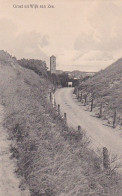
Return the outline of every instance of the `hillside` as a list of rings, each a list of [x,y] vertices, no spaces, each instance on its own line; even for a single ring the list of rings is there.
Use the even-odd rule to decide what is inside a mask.
[[[79,132],[66,126],[63,119],[57,113],[56,108],[53,108],[48,99],[49,95],[49,90],[52,86],[43,74],[41,76],[37,74],[32,70],[23,67],[19,65],[16,59],[3,51],[0,51],[0,104],[5,108],[6,114],[4,121],[4,127],[8,130],[9,138],[13,143],[10,150],[12,154],[11,158],[17,159],[16,174],[22,180],[20,185],[21,189],[29,188],[30,192],[30,196],[86,196],[104,196],[102,195],[111,196],[121,196],[121,188],[119,182],[119,177],[114,171],[109,173],[105,170],[103,170],[102,163],[102,156],[97,156],[93,151],[88,148],[89,141],[84,132],[85,131]]]
[[[80,91],[81,89],[84,95],[87,94],[88,99],[87,100],[87,104],[89,104],[92,95],[94,95],[94,106],[96,110],[97,113],[99,109],[101,102],[103,105],[103,115],[104,119],[109,119],[110,123],[112,119],[115,111],[116,109],[117,111],[117,113],[118,123],[121,124],[122,108],[122,99],[121,95],[122,89],[122,58],[120,59],[108,67],[106,69],[101,71],[96,74],[91,78],[90,78],[86,81],[81,83],[79,87]]]
[[[73,70],[75,71],[65,71],[65,73],[66,73],[70,76],[68,77],[74,78],[81,79],[81,80],[87,76],[91,76],[95,74],[94,72],[84,72],[77,70]]]
[[[20,59],[22,60],[18,60],[18,62],[22,67],[33,70],[34,72],[41,76],[45,76],[46,78],[47,74],[47,69],[46,62],[42,61],[43,60],[28,59]]]

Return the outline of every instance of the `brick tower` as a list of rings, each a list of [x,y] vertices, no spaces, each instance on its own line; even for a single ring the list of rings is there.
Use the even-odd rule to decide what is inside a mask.
[[[50,73],[52,74],[56,74],[56,57],[52,55],[50,58]]]

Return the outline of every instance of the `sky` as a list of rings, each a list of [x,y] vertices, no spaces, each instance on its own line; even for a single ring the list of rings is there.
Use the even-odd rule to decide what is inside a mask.
[[[49,67],[49,58],[52,54],[56,56],[57,68],[59,70],[70,71],[74,70],[87,71],[98,71],[105,68],[122,56],[122,0],[52,0],[0,0],[0,49],[8,52],[19,59],[22,58],[32,58],[45,60]],[[48,4],[53,5],[55,8],[39,8],[39,5],[48,7]],[[38,5],[38,8],[31,8],[30,4]],[[29,4],[29,9],[24,7]]]

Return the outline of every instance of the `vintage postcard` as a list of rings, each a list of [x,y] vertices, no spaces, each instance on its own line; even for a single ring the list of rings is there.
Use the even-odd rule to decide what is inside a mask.
[[[122,196],[122,84],[122,0],[0,0],[0,196]]]

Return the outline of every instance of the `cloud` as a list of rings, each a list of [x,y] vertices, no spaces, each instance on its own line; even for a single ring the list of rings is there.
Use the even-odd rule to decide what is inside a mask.
[[[44,60],[48,59],[47,58],[47,56],[43,51],[43,47],[49,44],[47,40],[47,36],[41,36],[41,34],[39,33],[37,33],[33,31],[34,32],[30,32],[26,33],[28,32],[25,33],[25,32],[18,35],[15,39],[16,45],[15,49],[13,49],[13,51],[16,55],[17,56],[20,58],[24,57],[25,58],[38,58]]]
[[[68,65],[73,63],[74,56],[75,58],[78,54],[79,53],[75,50],[71,49],[72,50],[63,50],[63,52],[58,55],[57,56],[57,63],[61,65]]]
[[[94,50],[87,52],[75,59],[76,62],[78,60],[79,62],[80,59],[90,61],[98,61],[103,60],[101,61],[113,60],[113,54],[112,56],[111,52],[95,50],[93,51]]]
[[[7,19],[2,18],[1,20],[0,18],[0,45],[1,49],[7,50],[9,52],[18,58],[38,58],[44,60],[48,60],[48,57],[42,49],[50,44],[48,35],[41,35],[41,34],[34,31],[30,32],[24,32],[18,33],[17,30],[17,26],[11,21]]]
[[[0,45],[1,49],[3,49],[7,50],[12,46],[15,36],[15,32],[17,31],[17,27],[13,22],[8,19],[4,18],[0,18]]]
[[[76,38],[74,42],[74,48],[77,52],[78,50],[78,55],[74,56],[74,64],[86,65],[87,66],[88,65],[93,67],[93,62],[95,66],[94,69],[98,70],[97,67],[100,68],[104,67],[110,64],[118,58],[122,57],[122,19],[121,21],[122,15],[122,6],[118,5],[119,4],[114,4],[114,2],[106,1],[103,2],[99,1],[98,2],[94,1],[91,5],[86,14],[87,21],[89,25],[88,31],[86,27],[86,29],[81,30],[79,34]]]
[[[98,41],[94,35],[93,32],[85,33],[83,32],[79,35],[78,35],[74,43],[74,49],[78,50],[85,51],[91,50],[97,47],[97,43]]]
[[[57,67],[64,70],[75,69],[79,64],[79,69],[81,70],[86,68],[86,70],[98,70],[108,65],[113,61],[121,57],[122,51],[122,7],[122,3],[119,1],[111,0],[107,0],[100,1],[96,0],[90,1],[84,1],[78,0],[71,3],[66,3],[66,1],[56,2],[56,9],[52,11],[45,10],[34,12],[30,9],[26,12],[25,10],[11,9],[7,7],[7,12],[3,11],[3,6],[6,11],[6,5],[2,4],[2,8],[0,8],[0,12],[5,18],[0,19],[0,48],[6,50],[18,58],[37,58],[41,59],[46,60],[49,66],[49,58],[53,53],[57,58]],[[75,14],[75,17],[72,15]]]
[[[106,2],[102,2],[94,3],[89,12],[87,18],[92,29],[93,30],[85,33],[86,34],[81,33],[76,39],[75,43],[74,44],[74,48],[78,50],[89,48],[87,49],[91,50],[97,50],[95,49],[102,50],[113,50],[122,48],[122,19],[121,21],[122,15],[122,8],[119,7],[113,3],[110,3],[110,1]]]
[[[106,50],[113,50],[122,48],[122,36],[121,38],[122,32],[122,19],[121,21],[122,15],[122,8],[109,1],[107,2],[95,4],[93,10],[91,8],[91,12],[88,17],[90,24],[94,30],[94,36],[99,39],[97,39],[96,38],[96,45],[97,49]],[[94,12],[94,14],[91,13]],[[97,41],[98,40],[98,43]]]
[[[48,35],[44,35],[42,38],[41,43],[41,47],[44,47],[49,45],[50,44],[49,40],[49,36]]]

